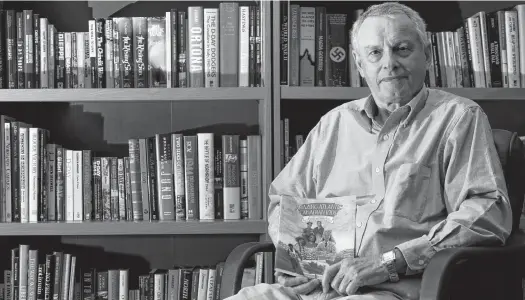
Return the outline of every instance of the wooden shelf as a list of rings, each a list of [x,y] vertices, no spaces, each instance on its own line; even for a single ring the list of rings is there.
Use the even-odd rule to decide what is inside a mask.
[[[54,222],[46,223],[0,223],[0,236],[69,236],[73,235],[86,236],[135,235],[200,235],[209,234],[213,235],[252,234],[262,234],[266,233],[267,227],[267,222],[263,220],[214,220],[206,221],[202,220],[200,221],[182,221],[152,222],[129,222],[125,221],[105,222],[70,222],[58,223]]]
[[[352,100],[362,98],[369,95],[369,89],[361,87],[356,88],[348,87],[295,87],[281,86],[281,99],[298,100],[317,100],[322,99],[345,100]],[[525,88],[436,88],[441,89],[463,97],[478,101],[489,100],[525,100]]]
[[[0,102],[97,102],[112,101],[127,102],[140,101],[138,102],[151,101],[187,101],[210,100],[261,100],[267,97],[268,89],[261,87],[254,88],[248,87],[236,87],[230,88],[226,87],[220,88],[157,88],[99,89],[0,89]]]

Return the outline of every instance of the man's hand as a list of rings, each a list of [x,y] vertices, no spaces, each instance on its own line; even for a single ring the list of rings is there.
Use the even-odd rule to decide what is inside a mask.
[[[368,257],[346,258],[339,262],[326,268],[322,280],[323,294],[329,293],[330,287],[341,295],[351,295],[355,293],[359,287],[373,285],[387,281],[389,278],[388,272],[385,267],[381,265],[381,261],[379,256],[375,257]]]
[[[304,277],[296,277],[287,275],[280,272],[276,272],[275,275],[277,278],[278,283],[286,287],[289,287],[293,289],[295,293],[302,295],[307,295],[313,291],[321,285],[321,281],[318,279],[311,279]]]

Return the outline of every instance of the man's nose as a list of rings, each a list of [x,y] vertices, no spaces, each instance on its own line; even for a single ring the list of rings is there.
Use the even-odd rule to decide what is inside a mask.
[[[397,68],[399,65],[398,58],[395,54],[393,50],[394,49],[386,49],[388,50],[384,51],[384,54],[382,58],[382,65],[384,69],[391,70]]]

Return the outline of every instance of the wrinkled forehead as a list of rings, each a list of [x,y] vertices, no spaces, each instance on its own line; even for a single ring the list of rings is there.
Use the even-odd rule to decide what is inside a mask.
[[[357,42],[360,48],[375,45],[379,43],[383,44],[385,40],[392,42],[400,40],[411,40],[415,42],[419,39],[415,23],[407,16],[403,14],[394,14],[396,15],[376,16],[371,16],[365,19],[359,29],[357,36]]]

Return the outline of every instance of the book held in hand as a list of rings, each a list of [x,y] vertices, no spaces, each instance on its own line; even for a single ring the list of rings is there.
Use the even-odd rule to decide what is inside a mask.
[[[277,271],[294,276],[303,276],[309,278],[322,278],[325,268],[338,262],[347,257],[354,257],[355,234],[351,231],[355,229],[355,196],[349,196],[319,199],[307,199],[298,197],[282,196],[280,207],[280,218],[275,267]]]

